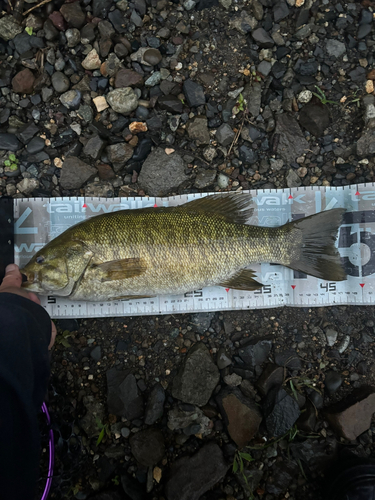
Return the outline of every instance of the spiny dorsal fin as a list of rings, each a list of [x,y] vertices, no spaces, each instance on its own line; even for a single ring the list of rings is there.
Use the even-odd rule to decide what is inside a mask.
[[[126,279],[135,277],[140,275],[144,273],[147,269],[146,263],[143,259],[139,258],[128,258],[126,259],[110,261],[100,264],[93,266],[98,270],[98,274],[102,282],[109,281]]]
[[[236,274],[228,280],[218,285],[228,288],[251,291],[261,288],[264,285],[260,283],[253,279],[256,274],[251,270],[243,269]]]
[[[250,194],[236,193],[223,193],[210,195],[191,201],[183,205],[176,207],[176,210],[194,213],[201,212],[216,214],[224,217],[231,222],[241,224],[245,224],[251,216],[253,212],[253,208],[250,206],[252,202],[252,198]]]

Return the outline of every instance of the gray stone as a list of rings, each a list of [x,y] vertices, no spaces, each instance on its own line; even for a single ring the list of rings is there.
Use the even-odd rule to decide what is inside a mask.
[[[248,102],[247,107],[248,105],[248,110],[251,116],[255,117],[254,118],[258,117],[260,110],[262,94],[262,89],[260,83],[256,82],[251,83],[253,84],[247,89],[246,95],[248,93],[249,96],[247,100]]]
[[[274,46],[275,42],[263,28],[258,28],[251,33],[254,40],[256,44],[260,46],[262,48],[271,48]]]
[[[64,93],[68,90],[70,86],[70,82],[68,77],[63,73],[59,71],[58,71],[54,73],[53,74],[51,78],[52,85],[56,92],[60,93]]]
[[[244,346],[240,348],[239,352],[239,356],[250,369],[254,369],[255,367],[263,364],[267,358],[271,350],[272,346],[272,339],[269,337],[262,338],[256,338],[251,340]]]
[[[80,31],[76,28],[72,28],[65,31],[65,35],[67,40],[68,47],[72,48],[79,44],[81,40],[81,36]]]
[[[102,355],[101,346],[95,346],[93,350],[90,352],[90,356],[94,361],[98,361],[101,359]]]
[[[201,334],[204,334],[209,328],[213,319],[214,319],[215,313],[211,312],[206,312],[208,313],[200,313],[192,314],[190,318],[190,322],[193,327],[194,332]]]
[[[27,145],[26,149],[29,154],[35,154],[43,150],[45,146],[45,140],[40,137],[34,137]]]
[[[138,432],[129,439],[132,453],[136,460],[142,465],[147,467],[155,465],[163,458],[165,452],[165,448],[163,435],[160,430],[150,428],[139,432]]]
[[[99,181],[100,182],[92,182],[86,185],[84,189],[85,196],[94,197],[100,197],[109,198],[114,197],[114,189],[113,185],[109,182]]]
[[[212,422],[203,412],[200,408],[192,405],[175,405],[168,413],[168,427],[171,431],[182,430],[184,435],[187,436],[198,434],[202,434],[202,436],[208,436],[212,431]]]
[[[207,348],[203,343],[199,342],[192,347],[188,352],[180,369],[173,382],[172,393],[173,397],[186,403],[195,404],[198,406],[206,405],[219,380],[219,371],[216,365],[215,365]]]
[[[216,134],[216,138],[219,143],[223,146],[229,146],[232,142],[235,136],[235,134],[231,127],[228,123],[224,123],[217,129]]]
[[[22,147],[22,145],[14,134],[2,133],[0,133],[0,150],[5,150],[15,152]]]
[[[143,164],[138,180],[140,186],[149,196],[164,196],[168,194],[172,191],[176,191],[180,185],[190,178],[185,173],[185,165],[180,155],[176,152],[169,155],[165,153],[164,149],[158,148],[151,152]]]
[[[83,153],[87,156],[91,157],[92,159],[97,160],[100,156],[104,148],[105,144],[105,142],[101,139],[99,135],[97,135],[89,139],[86,145],[83,150]]]
[[[298,123],[294,117],[286,113],[284,113],[277,116],[277,122],[275,134],[278,134],[278,139],[277,152],[285,162],[290,163],[294,162],[296,158],[304,154],[309,147],[310,147],[302,132]]]
[[[229,178],[229,177],[222,173],[219,173],[217,177],[217,183],[219,188],[221,189],[225,189],[228,187],[230,179]]]
[[[300,117],[299,121],[300,125],[310,132],[313,135],[317,138],[321,137],[323,134],[325,129],[329,126],[330,122],[330,115],[327,106],[320,104],[309,103],[303,107],[300,111]]]
[[[292,482],[294,477],[299,471],[298,465],[291,461],[276,463],[271,476],[267,479],[266,486],[266,490],[269,494],[274,495],[278,497],[285,492]]]
[[[362,134],[356,145],[357,155],[361,158],[367,158],[375,154],[375,129],[365,129]]]
[[[78,189],[90,179],[97,173],[97,169],[80,160],[78,157],[70,156],[65,159],[65,160],[62,166],[60,181],[60,184],[63,189]]]
[[[258,431],[262,418],[258,407],[254,401],[244,396],[238,388],[225,388],[217,395],[215,399],[219,407],[220,411],[228,430],[229,435],[239,448],[246,446]]]
[[[214,183],[217,173],[217,171],[212,169],[206,169],[208,170],[203,170],[199,171],[196,177],[195,182],[194,184],[197,189],[203,189],[207,187],[212,185]]]
[[[145,413],[145,424],[150,425],[154,424],[158,419],[162,417],[164,409],[165,396],[165,392],[163,388],[159,382],[153,388],[148,398]]]
[[[326,44],[326,49],[329,56],[338,58],[342,56],[346,51],[346,47],[344,43],[337,40],[331,39],[329,39]]]
[[[281,0],[275,4],[273,10],[273,14],[275,23],[277,23],[288,16],[290,11],[285,1]]]
[[[39,187],[39,182],[37,179],[33,178],[24,178],[24,179],[16,185],[17,189],[22,193],[27,196],[27,195],[31,195],[33,191]]]
[[[108,93],[106,97],[108,103],[114,111],[126,115],[130,114],[133,111],[138,107],[138,100],[137,96],[134,91],[131,87],[126,87],[122,88],[118,88]]]
[[[230,27],[235,29],[244,35],[250,33],[257,27],[258,23],[256,19],[248,14],[244,9],[240,14],[232,18],[229,23]]]
[[[187,123],[186,128],[190,139],[196,141],[198,145],[209,144],[210,142],[210,136],[207,124],[207,120],[206,116],[200,115],[196,116]]]
[[[142,19],[137,13],[135,10],[133,10],[131,15],[130,20],[135,26],[140,27],[144,24],[143,23]]]
[[[139,393],[139,391],[135,377],[128,371],[121,371],[114,368],[112,368],[106,372],[108,392],[107,396],[108,412],[112,414],[125,417],[128,420],[132,420],[140,417],[144,414],[143,401],[143,397]]]
[[[16,21],[13,16],[7,16],[7,15],[0,18],[0,36],[3,40],[7,41],[11,40],[17,36],[18,34],[22,33],[23,29]]]
[[[161,74],[159,71],[155,71],[145,82],[145,86],[150,87],[152,87],[159,84],[161,80]]]
[[[258,158],[258,154],[254,150],[249,147],[245,145],[242,145],[239,149],[239,155],[240,159],[245,165],[249,164],[251,165],[257,162]]]
[[[196,454],[191,457],[184,457],[175,462],[171,467],[170,476],[165,489],[167,500],[198,500],[207,491],[218,482],[226,475],[228,468],[221,450],[217,444],[210,443],[203,446]]]
[[[84,398],[84,403],[87,411],[86,415],[80,420],[80,425],[89,438],[99,435],[100,431],[98,427],[97,421],[102,422],[104,418],[105,412],[104,405],[100,402],[94,400],[92,396],[88,396],[86,402]]]
[[[161,55],[160,51],[154,48],[150,48],[144,51],[143,58],[145,62],[152,66],[159,64],[162,59],[162,55]]]
[[[279,437],[286,433],[294,424],[300,415],[300,411],[299,406],[296,400],[287,394],[285,390],[281,388],[276,387],[271,389],[270,390],[265,399],[263,407],[263,413],[265,418],[266,426],[270,436],[275,437]]]
[[[286,177],[286,182],[288,187],[291,188],[297,187],[301,186],[302,182],[301,179],[298,175],[295,170],[291,169],[289,169],[289,171]]]
[[[227,353],[224,347],[220,347],[217,356],[217,365],[220,370],[223,369],[232,364],[232,360],[231,359]]]
[[[78,29],[82,27],[85,21],[86,17],[86,13],[82,11],[80,6],[80,2],[74,2],[72,3],[65,3],[61,6],[60,11],[65,20],[74,28],[78,28]]]
[[[93,119],[93,111],[90,105],[86,104],[81,104],[77,112],[77,115],[86,123],[90,123]]]
[[[258,66],[257,68],[258,72],[265,76],[268,76],[270,73],[272,68],[272,64],[269,62],[265,60],[263,60]]]
[[[78,109],[80,104],[82,95],[80,91],[78,90],[71,90],[69,91],[64,93],[59,97],[60,101],[65,107],[69,109],[76,110]]]
[[[183,85],[183,91],[189,106],[191,107],[195,107],[206,104],[205,94],[204,96],[204,90],[202,86],[189,79],[186,79]]]
[[[134,151],[131,145],[127,143],[123,142],[108,146],[106,149],[109,161],[112,163],[114,171],[117,173],[126,163],[132,156]]]

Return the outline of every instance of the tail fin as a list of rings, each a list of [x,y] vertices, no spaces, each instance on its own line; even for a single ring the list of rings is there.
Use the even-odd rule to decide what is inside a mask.
[[[346,210],[339,208],[323,212],[289,223],[291,231],[290,235],[295,234],[297,241],[301,241],[301,252],[292,256],[289,267],[295,270],[329,281],[341,281],[346,279],[346,274],[340,262],[340,257],[338,252],[334,245],[339,227],[342,221],[342,217]],[[303,234],[296,234],[295,231],[297,231]]]

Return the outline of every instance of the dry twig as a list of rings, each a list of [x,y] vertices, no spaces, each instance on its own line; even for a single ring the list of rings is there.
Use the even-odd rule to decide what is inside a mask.
[[[40,7],[45,4],[50,2],[52,0],[43,0],[43,1],[36,5],[31,8],[25,12],[24,11],[23,16],[25,16],[31,12],[39,7]]]

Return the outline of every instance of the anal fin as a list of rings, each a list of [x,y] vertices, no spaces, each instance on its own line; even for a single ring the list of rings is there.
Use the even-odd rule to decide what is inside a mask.
[[[142,274],[147,271],[147,266],[143,258],[127,258],[126,259],[116,260],[106,262],[92,266],[96,268],[99,276],[102,282],[126,279],[132,278],[138,276]]]
[[[251,270],[243,269],[233,276],[228,280],[218,285],[226,288],[230,288],[234,289],[252,291],[260,288],[264,285],[254,280],[255,273]]]

